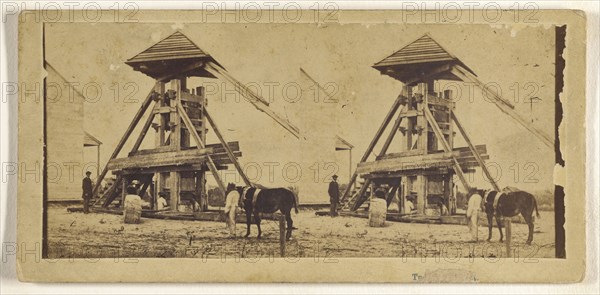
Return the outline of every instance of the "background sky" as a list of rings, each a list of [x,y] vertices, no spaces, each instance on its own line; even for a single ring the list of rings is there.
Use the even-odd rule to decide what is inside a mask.
[[[554,135],[554,27],[522,27],[477,25],[331,24],[187,24],[58,23],[46,25],[46,58],[67,80],[79,83],[76,87],[92,100],[84,102],[84,129],[102,141],[101,165],[105,164],[124,131],[154,83],[153,79],[127,66],[124,61],[178,30],[211,55],[235,77],[242,82],[261,86],[262,96],[269,97],[269,88],[274,91],[272,108],[300,128],[305,139],[298,140],[232,91],[233,87],[218,80],[194,78],[187,83],[191,87],[203,85],[216,89],[209,97],[209,109],[227,140],[239,140],[243,155],[241,164],[261,167],[260,176],[250,168],[250,177],[267,186],[298,186],[301,194],[313,199],[326,199],[326,183],[331,172],[337,171],[342,183],[348,181],[348,152],[333,152],[334,135],[338,134],[355,146],[352,156],[354,166],[360,158],[402,87],[402,83],[380,73],[371,66],[426,33],[473,70],[483,82],[497,83],[502,95],[515,104],[515,110],[544,132]],[[554,151],[502,112],[492,103],[485,101],[478,88],[470,96],[468,87],[459,84],[461,91],[457,95],[456,112],[475,144],[486,144],[491,163],[497,163],[500,187],[513,186],[528,190],[553,189]],[[299,72],[301,67],[322,85],[329,85],[337,102],[325,102],[322,91],[316,99],[314,85]],[[474,185],[490,187],[483,179],[481,170],[471,175]],[[301,167],[301,176],[297,181],[292,169],[286,174],[282,167]],[[527,100],[531,96],[541,98],[531,108]],[[95,160],[95,151],[86,151],[86,160]],[[454,147],[466,146],[457,134]],[[144,144],[145,148],[152,148],[154,138],[150,137]],[[136,102],[123,101],[129,93]],[[269,177],[269,167],[273,167],[273,179]],[[211,133],[208,141],[217,142]],[[130,149],[132,141],[124,149]]]

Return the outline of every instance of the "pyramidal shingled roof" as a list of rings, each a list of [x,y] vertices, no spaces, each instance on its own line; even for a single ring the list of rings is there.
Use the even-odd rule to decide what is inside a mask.
[[[205,52],[186,36],[178,31],[158,42],[142,52],[127,61],[128,64],[131,63],[162,60],[196,58],[206,58],[211,56]]]
[[[401,80],[410,76],[410,71],[418,70],[418,66],[426,67],[429,64],[443,64],[447,63],[460,65],[472,72],[464,63],[446,50],[428,34],[424,35],[372,66],[384,73]],[[395,71],[395,75],[389,74]]]
[[[125,62],[134,69],[156,79],[160,79],[166,76],[181,74],[188,76],[208,77],[213,78],[215,77],[206,71],[202,65],[203,63],[212,62],[219,64],[214,58],[197,46],[197,45],[181,32],[177,31],[148,48]]]

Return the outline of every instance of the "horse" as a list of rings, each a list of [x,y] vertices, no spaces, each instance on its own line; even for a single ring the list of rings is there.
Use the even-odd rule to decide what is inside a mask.
[[[537,203],[535,197],[531,194],[527,192],[518,190],[516,191],[510,191],[500,192],[494,190],[484,191],[483,197],[484,201],[484,208],[487,216],[489,233],[487,241],[490,241],[492,237],[492,230],[493,218],[495,215],[500,235],[500,243],[503,239],[501,217],[514,217],[520,213],[527,223],[529,230],[528,238],[526,243],[530,245],[533,239],[534,223],[533,214],[534,208],[537,218],[540,218]]]
[[[257,238],[260,239],[262,233],[260,225],[261,222],[260,213],[274,213],[279,210],[285,217],[287,225],[286,236],[286,240],[290,240],[293,228],[293,221],[291,215],[291,209],[294,208],[296,214],[298,213],[296,197],[292,191],[284,188],[269,188],[261,189],[253,187],[238,187],[241,196],[240,201],[240,206],[244,208],[246,215],[247,232],[245,236],[247,238],[250,234],[251,219],[253,214],[257,225],[258,230],[258,234]]]

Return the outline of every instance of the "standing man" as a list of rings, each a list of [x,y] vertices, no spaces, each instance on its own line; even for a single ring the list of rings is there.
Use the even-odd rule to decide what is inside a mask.
[[[329,184],[328,193],[330,197],[330,213],[331,217],[334,217],[338,215],[337,211],[337,207],[339,200],[339,194],[340,196],[339,187],[337,180],[338,176],[333,174],[332,179],[332,180]]]
[[[93,186],[92,181],[90,178],[91,173],[90,171],[86,171],[86,176],[87,177],[83,178],[82,185],[83,194],[82,192],[84,214],[88,214],[89,212],[89,202],[92,196],[93,190]]]
[[[478,242],[478,219],[480,209],[481,211],[482,196],[476,188],[472,188],[470,191],[470,196],[468,202],[467,210],[466,215],[467,219],[467,223],[471,236],[471,242]]]
[[[229,230],[229,236],[234,238],[236,235],[236,213],[240,197],[239,193],[236,189],[235,183],[229,183],[227,187],[226,202],[224,210],[226,217],[226,224]]]

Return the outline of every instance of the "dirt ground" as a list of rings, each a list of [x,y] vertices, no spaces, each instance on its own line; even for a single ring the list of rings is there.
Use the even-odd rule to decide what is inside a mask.
[[[237,224],[238,239],[228,238],[225,224],[219,222],[164,220],[143,218],[141,224],[123,224],[122,216],[98,213],[68,213],[65,206],[50,206],[48,213],[48,258],[184,257],[256,260],[280,257],[279,230],[276,221],[263,220],[263,239],[256,240],[257,229],[254,225],[249,239],[242,238],[246,229],[245,224]],[[312,258],[324,261],[347,257],[421,257],[454,261],[463,258],[478,258],[495,259],[506,256],[505,243],[499,243],[498,229],[494,227],[492,242],[486,242],[487,228],[479,227],[480,243],[468,243],[469,235],[467,227],[458,225],[418,224],[387,222],[383,228],[369,228],[367,219],[352,217],[318,217],[313,210],[306,209],[292,216],[297,229],[293,233],[293,240],[286,242],[286,259]],[[513,223],[513,240],[512,255],[513,259],[551,258],[555,255],[553,212],[540,212],[543,217],[537,221],[533,245],[526,247],[527,225]]]

